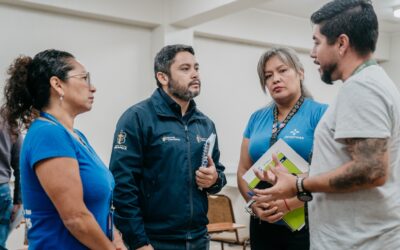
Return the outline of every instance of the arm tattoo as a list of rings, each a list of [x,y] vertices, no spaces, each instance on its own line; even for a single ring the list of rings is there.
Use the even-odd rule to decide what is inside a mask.
[[[379,138],[353,138],[349,139],[346,139],[347,149],[350,155],[353,160],[353,164],[342,174],[330,180],[330,186],[338,190],[343,190],[354,187],[372,183],[376,180],[386,175],[386,169],[385,156],[387,149],[388,140]]]

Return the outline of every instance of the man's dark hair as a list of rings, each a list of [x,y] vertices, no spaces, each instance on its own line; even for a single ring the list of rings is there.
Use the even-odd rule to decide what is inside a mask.
[[[158,81],[157,76],[157,72],[161,72],[166,74],[170,77],[170,67],[173,62],[175,57],[177,53],[182,52],[188,52],[192,54],[193,55],[195,55],[194,49],[191,46],[187,45],[180,44],[177,44],[173,45],[168,45],[162,48],[157,54],[154,61],[154,72],[158,87],[161,87],[161,83]]]
[[[370,0],[335,0],[328,3],[312,14],[311,19],[312,23],[320,25],[320,33],[327,37],[328,44],[333,44],[340,35],[344,34],[348,36],[350,41],[350,46],[362,56],[375,51],[378,34],[378,23],[377,18]]]

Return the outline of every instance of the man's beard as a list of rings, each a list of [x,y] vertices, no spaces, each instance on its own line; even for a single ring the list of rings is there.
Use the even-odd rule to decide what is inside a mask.
[[[336,69],[337,67],[337,63],[335,63],[333,64],[328,65],[326,69],[322,69],[321,67],[322,72],[321,76],[321,80],[327,84],[333,85],[332,74]]]
[[[199,86],[202,86],[200,80],[198,80],[190,82],[188,86],[187,87],[183,86],[179,86],[179,84],[175,82],[175,81],[171,79],[168,83],[168,87],[169,93],[178,98],[185,101],[189,101],[200,94],[200,89],[197,91],[193,91],[189,90],[189,87],[194,84],[196,84],[194,82],[198,81],[200,84]]]

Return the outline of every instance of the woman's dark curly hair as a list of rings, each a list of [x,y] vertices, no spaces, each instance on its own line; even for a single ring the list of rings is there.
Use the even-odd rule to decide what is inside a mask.
[[[15,59],[8,69],[7,73],[9,77],[6,81],[4,89],[4,103],[0,109],[0,113],[4,120],[8,123],[11,135],[16,138],[22,129],[26,129],[39,114],[42,109],[48,105],[50,97],[50,77],[56,76],[65,82],[68,72],[73,69],[69,62],[74,56],[68,52],[51,49],[38,53],[33,59],[28,56],[21,56]]]

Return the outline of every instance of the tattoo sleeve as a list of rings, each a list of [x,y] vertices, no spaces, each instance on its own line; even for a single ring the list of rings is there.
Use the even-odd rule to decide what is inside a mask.
[[[333,178],[329,181],[330,186],[338,190],[343,190],[372,183],[376,180],[385,176],[386,174],[386,164],[385,155],[387,152],[388,139],[366,138],[353,138],[349,139],[346,139],[347,149],[353,160],[352,164],[340,175]]]

